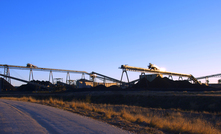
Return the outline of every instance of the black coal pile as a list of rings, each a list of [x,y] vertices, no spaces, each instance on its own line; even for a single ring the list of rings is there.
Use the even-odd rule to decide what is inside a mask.
[[[58,81],[56,85],[56,87],[63,87],[67,90],[69,91],[73,91],[76,90],[76,86],[75,85],[71,85],[61,82]]]
[[[105,90],[107,87],[104,85],[98,85],[94,87],[93,86],[93,90]]]
[[[48,81],[44,81],[35,80],[31,81],[31,82],[35,83],[46,86],[52,85],[52,83]]]
[[[197,84],[193,84],[186,80],[182,80],[184,81],[174,81],[174,83],[176,83],[178,88],[206,88],[209,86],[207,86],[203,84],[204,85]]]
[[[186,80],[179,81],[175,81],[168,79],[170,78],[163,77],[165,78],[157,77],[152,81],[150,83],[146,78],[142,78],[137,84],[133,85],[133,88],[148,88],[146,89],[154,88],[158,88],[165,89],[165,90],[169,88],[207,88],[207,86],[198,84],[193,84]]]
[[[137,83],[131,87],[136,88],[146,88],[150,87],[150,82],[146,79],[148,78],[143,77],[145,78],[143,78],[139,81],[137,82],[139,83]]]
[[[0,87],[1,91],[14,91],[17,89],[13,86],[3,78],[0,78]]]
[[[113,91],[123,90],[122,89],[120,86],[117,85],[113,85],[107,88],[110,90]]]
[[[41,88],[42,87],[31,84],[25,84],[21,85],[19,88],[18,86],[18,91],[37,91],[41,89]]]
[[[19,87],[18,86],[18,91],[44,91],[49,89],[44,88],[41,86],[40,85],[44,85],[42,86],[49,87],[50,85],[50,88],[53,84],[48,81],[40,81],[36,80],[38,81],[32,80],[34,81],[31,81],[31,83],[25,84],[24,84]],[[31,84],[32,83],[40,84],[39,85]]]
[[[150,83],[150,87],[155,88],[170,88],[177,87],[177,85],[178,84],[174,83],[174,81],[169,79],[165,77],[166,78],[157,77],[151,82]]]

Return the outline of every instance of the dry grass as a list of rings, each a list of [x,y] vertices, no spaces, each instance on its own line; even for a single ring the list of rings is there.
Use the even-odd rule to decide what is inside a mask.
[[[191,133],[210,134],[221,133],[218,130],[213,127],[207,122],[206,122],[201,119],[194,119],[194,121],[192,121],[182,118],[178,118],[172,119],[168,118],[164,118],[154,117],[156,118],[152,118],[152,120],[150,122],[151,126],[157,127],[158,128],[165,129],[169,131],[180,132],[187,132]]]
[[[90,112],[90,116],[94,118],[98,115],[102,115],[101,119],[105,120],[114,118],[121,120],[126,120],[133,124],[146,124],[144,127],[148,126],[162,130],[168,131],[174,133],[189,133],[196,134],[194,133],[201,134],[221,134],[220,130],[215,126],[220,126],[220,122],[217,122],[216,125],[213,125],[209,122],[203,119],[199,118],[190,118],[184,117],[182,113],[178,112],[172,112],[168,113],[156,114],[153,112],[147,110],[143,111],[144,108],[132,106],[120,105],[116,105],[96,104],[92,104],[78,101],[66,102],[57,99],[49,98],[49,100],[37,100],[30,97],[15,98],[13,97],[5,97],[2,99],[9,99],[13,100],[26,101],[30,102],[43,104],[61,108],[68,110],[73,112],[82,113],[85,115],[87,115],[86,113]],[[83,110],[83,112],[79,111]]]

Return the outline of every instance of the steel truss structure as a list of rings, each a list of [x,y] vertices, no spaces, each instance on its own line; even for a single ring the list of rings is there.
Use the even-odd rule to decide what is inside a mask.
[[[129,84],[129,78],[127,72],[128,71],[142,72],[141,73],[141,75],[145,75],[145,73],[149,73],[160,74],[168,75],[171,80],[172,78],[172,76],[179,76],[179,80],[184,78],[181,77],[187,77],[188,79],[188,80],[192,81],[196,84],[201,84],[193,75],[189,74],[185,74],[172,72],[164,71],[157,70],[153,70],[146,68],[135,67],[126,65],[121,65],[120,69],[122,69],[122,73],[121,80],[122,82],[123,74],[126,73],[127,79]]]
[[[10,69],[15,69],[30,70],[29,77],[29,81],[34,80],[33,71],[33,70],[40,71],[50,71],[49,76],[49,80],[51,83],[51,80],[54,85],[53,75],[53,72],[62,72],[67,73],[66,78],[67,78],[66,82],[68,83],[70,80],[70,73],[81,73],[83,78],[84,76],[85,78],[84,74],[88,74],[88,75],[90,74],[85,71],[68,70],[63,69],[59,69],[45,68],[34,67],[20,66],[1,64],[0,63],[0,68],[4,68],[4,76],[5,80],[9,82],[10,84],[11,82],[11,77],[6,77],[9,76],[10,76]]]
[[[199,80],[200,79],[204,79],[214,77],[221,77],[221,74],[215,74],[211,75],[199,77],[195,78]]]
[[[199,77],[195,78],[198,80],[201,79],[205,79],[207,84],[209,84],[209,78],[214,77],[221,77],[221,74],[212,74],[214,75],[210,75]]]

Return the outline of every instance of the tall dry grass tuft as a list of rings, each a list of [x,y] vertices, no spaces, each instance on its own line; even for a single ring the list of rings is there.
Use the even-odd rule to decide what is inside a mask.
[[[164,118],[154,117],[156,118],[152,118],[151,122],[150,120],[150,125],[154,127],[161,128],[159,129],[164,129],[168,131],[184,133],[185,132],[191,133],[208,134],[220,134],[220,131],[217,129],[216,129],[209,123],[200,119],[188,120],[181,117],[179,118],[173,118],[175,119],[168,118]]]
[[[83,102],[76,102],[75,104],[77,108],[79,108],[92,111],[92,107],[88,104]]]
[[[121,113],[121,117],[129,121],[134,122],[136,121],[136,117],[133,115],[129,113],[124,109],[122,109],[120,113]]]
[[[31,97],[30,98],[29,96],[28,101],[32,102],[36,102],[36,99],[35,99]]]
[[[71,104],[70,105],[72,109],[76,109],[77,108],[76,103],[77,102],[71,102]]]
[[[49,102],[52,104],[54,104],[54,101],[51,96],[49,99]]]

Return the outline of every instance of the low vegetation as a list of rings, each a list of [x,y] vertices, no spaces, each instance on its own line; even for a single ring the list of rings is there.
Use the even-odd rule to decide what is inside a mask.
[[[147,108],[136,106],[120,105],[102,104],[98,104],[90,103],[90,98],[86,98],[86,101],[65,101],[57,99],[52,98],[46,99],[35,99],[31,97],[23,97],[19,98],[13,97],[1,97],[4,99],[9,99],[14,100],[25,101],[47,105],[59,108],[90,117],[106,122],[110,124],[115,125],[127,130],[137,133],[187,133],[196,134],[194,133],[201,134],[220,134],[221,122],[217,117],[220,115],[214,115],[210,118],[208,113],[204,113],[204,117],[203,113],[187,112],[171,109],[151,108]]]

